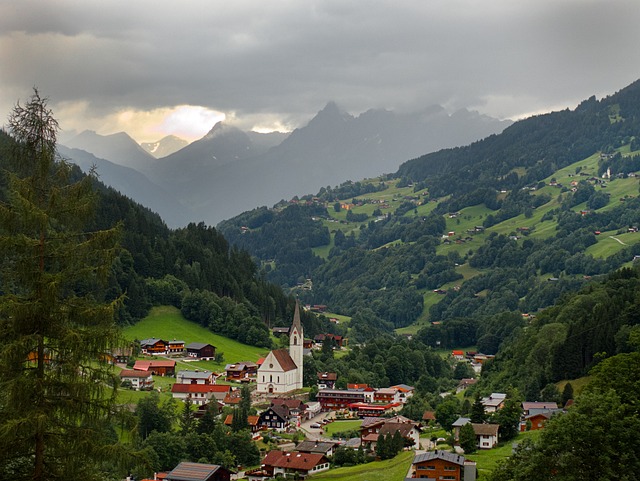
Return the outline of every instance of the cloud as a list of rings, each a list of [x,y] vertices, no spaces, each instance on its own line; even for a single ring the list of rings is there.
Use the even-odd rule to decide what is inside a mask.
[[[153,119],[180,106],[199,106],[203,112],[222,112],[237,122],[259,126],[297,126],[306,122],[331,99],[353,114],[372,108],[415,110],[437,103],[453,110],[466,106],[502,118],[558,107],[573,107],[586,96],[612,93],[637,79],[640,10],[635,0],[490,0],[423,0],[358,2],[346,0],[274,0],[269,2],[205,0],[184,2],[116,1],[24,0],[0,3],[0,108],[7,112],[18,98],[25,98],[35,84],[51,101],[63,126],[79,123],[70,105],[81,105],[86,117],[118,129],[119,114],[132,111],[138,121]]]

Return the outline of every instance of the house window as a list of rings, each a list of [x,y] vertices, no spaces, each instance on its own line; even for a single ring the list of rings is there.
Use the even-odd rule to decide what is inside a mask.
[[[429,465],[425,466],[425,469],[430,470],[435,470],[435,465]]]
[[[444,469],[446,471],[455,471],[456,469],[456,467],[452,466],[445,466]]]

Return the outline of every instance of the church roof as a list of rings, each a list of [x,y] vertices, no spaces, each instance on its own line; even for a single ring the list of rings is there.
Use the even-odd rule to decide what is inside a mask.
[[[297,369],[297,366],[287,350],[285,349],[278,349],[271,352],[278,362],[283,370],[285,372]]]
[[[302,329],[300,317],[300,308],[298,300],[296,298],[296,303],[294,311],[294,317],[290,332],[292,332],[295,328],[300,333],[302,333]]]

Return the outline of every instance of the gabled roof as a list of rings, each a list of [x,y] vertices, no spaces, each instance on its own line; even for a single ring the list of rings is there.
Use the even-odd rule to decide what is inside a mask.
[[[452,425],[452,427],[461,427],[465,425],[471,421],[470,418],[463,417],[459,417]]]
[[[168,368],[175,368],[176,362],[175,360],[139,360],[135,362],[133,369],[136,370],[146,370],[163,367]]]
[[[278,349],[271,352],[276,359],[279,365],[280,365],[284,372],[286,372],[297,369],[297,367],[295,363],[286,349]]]
[[[523,410],[528,411],[532,409],[545,409],[549,410],[551,409],[555,410],[559,409],[557,402],[523,402],[522,405]]]
[[[145,378],[146,378],[152,375],[149,371],[137,370],[122,370],[119,375],[122,378],[126,377]]]
[[[269,452],[263,461],[262,465],[277,467],[287,469],[308,471],[320,464],[329,462],[323,454],[310,453],[274,451]]]
[[[206,371],[197,371],[183,370],[177,372],[177,378],[181,377],[191,379],[207,379],[211,377],[214,373],[210,371],[204,370]]]
[[[258,426],[259,416],[255,416],[251,415],[247,417],[248,425],[251,426]],[[233,421],[233,414],[228,414],[224,420],[224,424],[228,426],[231,426]]]
[[[199,393],[228,392],[231,390],[231,386],[219,385],[195,384],[182,384],[176,383],[172,385],[171,392],[174,393]]]
[[[370,426],[373,426],[382,422],[384,422],[384,418],[378,417],[364,417],[364,418],[361,424],[360,429],[362,429],[366,428]]]
[[[183,462],[167,474],[166,479],[172,481],[206,481],[211,478],[214,474],[220,470],[226,470],[221,466],[217,465],[196,463],[187,462]]]
[[[300,452],[315,453],[325,454],[325,455],[329,452],[335,447],[337,443],[331,442],[307,441],[303,441],[296,446],[296,450]]]
[[[462,456],[446,451],[437,450],[435,451],[431,451],[419,454],[415,456],[412,464],[416,464],[421,463],[426,461],[430,461],[438,459],[446,461],[461,466],[463,466],[466,460],[464,456]]]
[[[432,411],[425,411],[422,417],[423,420],[427,421],[431,420],[435,420],[435,413]]]
[[[208,346],[212,346],[215,350],[215,346],[212,345],[207,343],[196,342],[192,342],[186,346],[186,349],[200,350]]]
[[[392,435],[398,432],[404,437],[409,437],[412,430],[416,427],[412,424],[404,423],[393,423],[387,422],[382,425],[379,431],[378,435],[385,435],[390,434]]]
[[[296,409],[303,410],[307,407],[304,402],[298,399],[289,399],[275,398],[271,400],[271,406],[283,406],[281,405],[287,406],[288,409]]]
[[[161,342],[167,345],[167,341],[157,338],[148,338],[150,339],[145,339],[140,341],[140,343],[141,347],[149,345],[150,346],[152,346],[159,342]]]
[[[397,385],[391,386],[391,388],[395,388],[402,392],[411,392],[415,390],[416,389],[412,386],[411,386],[404,384],[399,384]]]
[[[333,372],[318,372],[317,375],[317,379],[320,381],[336,381],[337,379],[337,373]]]
[[[499,424],[482,424],[472,423],[473,428],[476,435],[489,436],[498,436]]]

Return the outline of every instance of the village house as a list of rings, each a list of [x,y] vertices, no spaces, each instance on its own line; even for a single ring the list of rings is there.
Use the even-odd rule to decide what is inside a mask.
[[[187,370],[177,371],[176,378],[176,382],[180,384],[215,384],[217,376],[215,373],[206,370],[202,371],[198,370],[193,371]]]
[[[523,416],[527,416],[544,412],[555,412],[561,410],[556,402],[528,402],[526,401],[522,403]]]
[[[227,364],[225,367],[226,381],[245,382],[255,381],[259,367],[257,363],[246,361],[242,361],[234,364]]]
[[[205,464],[188,462],[181,462],[178,466],[168,473],[165,478],[166,481],[230,481],[231,473],[228,469],[218,465]]]
[[[307,405],[302,401],[298,399],[291,399],[275,398],[271,400],[270,406],[286,406],[289,411],[289,418],[290,422],[298,423],[303,421],[307,419],[307,415],[306,411]]]
[[[362,423],[360,429],[360,436],[361,444],[374,449],[380,436],[393,435],[398,431],[410,447],[420,449],[419,435],[420,436],[419,424],[414,422],[403,416],[398,415],[391,418],[365,418]]]
[[[456,393],[459,393],[465,390],[472,385],[476,383],[477,383],[477,379],[471,378],[464,378],[460,380],[456,389]]]
[[[231,391],[231,386],[196,384],[182,384],[176,383],[172,385],[171,391],[173,398],[178,400],[185,401],[190,398],[194,405],[201,405],[206,404],[214,400],[222,402],[227,394]]]
[[[317,372],[317,379],[318,389],[325,389],[329,388],[330,389],[334,388],[337,378],[337,373],[333,372]]]
[[[269,429],[273,429],[279,431],[285,431],[290,425],[290,415],[289,408],[285,405],[280,405],[276,406],[272,406],[268,408],[259,415],[259,424],[260,428]]]
[[[140,348],[142,353],[148,355],[166,355],[168,348],[168,342],[164,340],[156,338],[148,338],[140,341]]]
[[[445,451],[438,450],[417,454],[414,458],[410,472],[410,478],[437,480],[464,481],[475,481],[477,469],[474,461],[468,460],[463,456]]]
[[[390,387],[393,389],[397,389],[399,392],[399,402],[404,404],[409,398],[413,396],[415,389],[415,387],[404,384],[399,384]]]
[[[549,411],[532,414],[525,416],[521,421],[519,427],[520,432],[531,431],[542,429],[548,420],[553,416],[554,412]]]
[[[499,424],[484,424],[472,423],[473,428],[476,435],[477,445],[479,449],[491,449],[498,444],[498,436]]]
[[[130,383],[132,389],[137,391],[142,390],[148,390],[152,389],[154,383],[151,372],[147,371],[133,370],[123,370],[119,373],[121,384],[126,382]]]
[[[302,453],[321,454],[328,457],[333,456],[335,450],[338,446],[338,443],[334,442],[318,441],[305,440],[296,446],[295,450]]]
[[[172,360],[139,360],[134,363],[133,370],[148,371],[155,375],[164,376],[175,376],[175,371],[176,361]]]
[[[252,471],[247,471],[246,474],[249,480],[263,480],[278,476],[289,477],[300,477],[305,478],[310,475],[320,472],[328,470],[330,466],[329,460],[323,454],[277,451],[279,450],[271,450],[265,457],[260,468]]]
[[[186,346],[187,357],[196,359],[201,360],[215,360],[216,351],[216,347],[210,344],[206,343],[196,342],[192,342]]]
[[[183,354],[185,350],[185,342],[181,340],[177,340],[173,340],[168,342],[167,347],[167,354]]]
[[[485,413],[493,413],[502,408],[503,405],[506,398],[506,394],[502,393],[492,393],[490,396],[482,398],[481,401],[485,409]]]
[[[395,388],[379,388],[374,391],[374,403],[400,403],[400,391]]]

